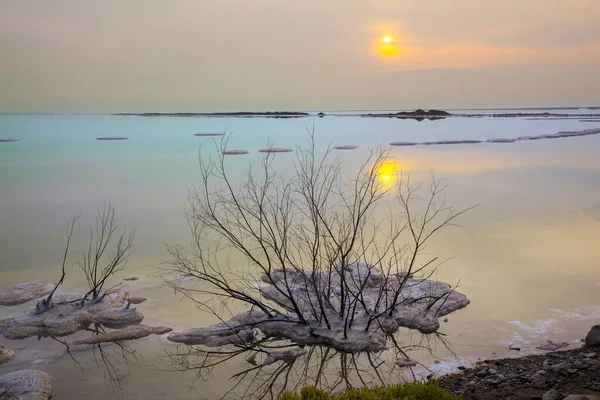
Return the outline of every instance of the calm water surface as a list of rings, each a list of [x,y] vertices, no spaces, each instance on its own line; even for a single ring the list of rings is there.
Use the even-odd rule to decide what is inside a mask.
[[[164,244],[185,244],[190,240],[183,212],[188,189],[199,182],[198,151],[214,151],[212,139],[193,137],[194,132],[223,131],[232,133],[228,148],[249,149],[249,155],[228,157],[232,170],[240,171],[261,156],[256,150],[269,144],[279,147],[303,146],[308,140],[307,130],[314,128],[318,146],[346,144],[359,145],[357,150],[334,153],[350,165],[367,157],[370,148],[390,142],[506,138],[536,135],[600,127],[600,123],[583,123],[575,120],[543,120],[484,118],[453,118],[431,121],[339,117],[287,119],[247,118],[156,118],[105,116],[0,116],[0,137],[17,137],[20,142],[0,143],[0,287],[36,278],[57,279],[68,221],[74,214],[83,211],[80,227],[89,227],[97,205],[109,200],[130,227],[136,225],[139,248],[132,257],[126,274],[142,277],[130,286],[131,293],[150,298],[138,307],[146,317],[143,323],[168,325],[178,330],[215,321],[164,287],[156,275],[162,262],[169,258]],[[391,156],[417,179],[426,179],[430,169],[448,182],[447,201],[457,208],[480,205],[459,221],[467,230],[445,230],[426,251],[441,257],[453,257],[439,270],[438,279],[460,284],[460,288],[473,302],[465,309],[450,315],[441,328],[455,356],[438,343],[433,356],[421,350],[410,354],[439,373],[465,361],[508,355],[510,343],[527,352],[547,340],[577,342],[592,324],[600,321],[598,268],[600,227],[600,135],[509,143],[392,148]],[[121,395],[130,398],[214,398],[232,385],[229,375],[244,368],[243,357],[214,370],[210,380],[193,380],[193,374],[174,373],[164,355],[176,347],[161,337],[151,337],[130,343],[138,358],[126,361],[113,350],[114,363],[120,370]],[[80,366],[64,355],[64,347],[49,339],[2,342],[9,348],[21,348],[15,362],[0,368],[0,374],[23,368],[38,368],[55,377],[56,398],[105,398],[119,395],[112,389],[107,389],[107,369],[96,362],[92,352],[81,350],[73,353]],[[291,176],[293,153],[276,156],[277,169]],[[64,290],[84,288],[83,278],[73,266]],[[31,306],[0,307],[0,319],[12,316]],[[97,136],[127,136],[127,141],[96,141]],[[405,344],[420,339],[401,331],[397,339]],[[398,380],[399,373],[389,372],[386,380]],[[73,248],[84,245],[79,237]],[[340,366],[331,364],[330,373]]]

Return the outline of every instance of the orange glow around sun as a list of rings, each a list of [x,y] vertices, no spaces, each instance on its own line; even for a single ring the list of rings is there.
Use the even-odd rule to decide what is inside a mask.
[[[388,58],[397,56],[401,54],[402,50],[400,45],[397,39],[392,35],[387,34],[382,36],[377,40],[376,47],[376,53],[381,57]]]

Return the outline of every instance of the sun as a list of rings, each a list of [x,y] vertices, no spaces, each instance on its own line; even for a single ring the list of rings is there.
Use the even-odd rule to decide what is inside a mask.
[[[381,43],[386,44],[390,44],[394,42],[394,39],[390,36],[383,36],[380,40]]]
[[[388,159],[381,162],[377,167],[377,175],[381,183],[385,186],[394,183],[398,179],[399,175],[404,168],[404,166],[392,159]]]
[[[381,57],[385,58],[389,58],[397,56],[401,54],[402,50],[397,39],[393,35],[386,34],[379,37],[376,43],[376,53]]]

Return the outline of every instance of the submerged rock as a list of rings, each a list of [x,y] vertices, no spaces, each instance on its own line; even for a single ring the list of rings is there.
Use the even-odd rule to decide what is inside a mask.
[[[52,397],[54,387],[52,378],[44,372],[36,370],[21,370],[0,376],[0,398],[10,400],[14,399],[29,400],[46,400]]]
[[[7,363],[15,355],[15,351],[10,350],[5,348],[4,344],[0,344],[0,365]]]
[[[249,151],[247,150],[235,149],[237,150],[224,150],[223,149],[222,154],[227,155],[244,155],[249,153]]]
[[[144,325],[134,325],[125,328],[94,336],[88,339],[76,341],[71,344],[76,345],[90,345],[102,343],[137,339],[146,337],[153,334],[164,334],[172,331],[172,328],[164,326],[158,326],[152,327]]]
[[[301,356],[305,355],[308,352],[304,349],[298,348],[292,348],[287,350],[270,352],[267,357],[263,363],[263,365],[269,365],[274,363],[278,361],[283,361],[286,363],[291,363]]]
[[[35,280],[10,286],[0,293],[0,305],[7,306],[12,306],[19,305],[44,296],[52,292],[56,284],[56,283],[44,280]]]

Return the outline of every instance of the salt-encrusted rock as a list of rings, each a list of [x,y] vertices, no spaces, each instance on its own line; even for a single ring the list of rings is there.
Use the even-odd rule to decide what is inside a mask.
[[[230,150],[224,150],[223,149],[222,154],[227,155],[244,155],[249,153],[249,151],[248,150],[238,149],[234,149]]]
[[[301,356],[307,353],[306,349],[297,348],[293,348],[288,350],[269,352],[267,357],[263,363],[263,365],[269,365],[274,363],[278,361],[283,361],[286,363],[291,363]]]
[[[10,318],[0,320],[0,334],[2,334],[9,328],[13,326],[13,319],[12,317]]]
[[[21,370],[0,376],[0,398],[10,400],[42,400],[51,399],[53,392],[53,380],[49,375],[41,371],[33,370]]]
[[[396,365],[401,368],[408,367],[412,367],[417,365],[418,363],[414,360],[413,360],[406,358],[397,358],[395,362]]]
[[[101,323],[106,326],[117,328],[141,322],[144,317],[133,309],[120,313],[115,311],[101,314],[111,309],[122,310],[127,294],[118,292],[107,295],[99,299],[92,300],[88,299],[82,304],[83,295],[71,293],[61,294],[54,294],[52,306],[42,311],[36,309],[25,312],[13,318],[0,321],[0,332],[5,338],[14,340],[26,338],[32,336],[48,336],[53,337],[66,336],[88,327],[93,321],[94,316],[99,315],[94,322]]]
[[[93,336],[87,339],[76,341],[71,344],[76,345],[91,345],[101,343],[128,340],[132,340],[146,337],[153,334],[164,334],[172,331],[172,328],[164,326],[154,326],[154,327],[143,325],[132,325],[134,326],[129,326],[123,329],[117,330],[102,334]]]
[[[35,280],[18,284],[12,285],[0,292],[0,305],[9,306],[19,305],[46,295],[50,293],[55,288],[55,283],[43,280]]]
[[[547,343],[539,346],[535,347],[540,350],[551,351],[555,351],[563,348],[568,346],[569,344],[565,342],[559,343],[551,342],[553,341],[548,340]]]
[[[139,324],[144,319],[143,315],[136,310],[131,308],[111,308],[100,312],[93,315],[92,320],[94,323],[103,325],[110,328],[119,328],[131,325]]]
[[[455,291],[446,283],[430,280],[412,279],[409,274],[390,274],[386,278],[378,268],[366,263],[350,262],[343,266],[338,265],[321,272],[290,270],[274,270],[262,276],[257,288],[265,298],[284,308],[287,312],[269,315],[257,310],[242,313],[227,321],[204,328],[194,328],[170,334],[167,339],[177,342],[215,346],[236,342],[245,343],[254,337],[254,330],[258,330],[267,337],[287,339],[299,345],[324,345],[346,352],[383,351],[386,347],[387,335],[394,333],[401,327],[416,329],[424,333],[435,332],[439,327],[438,319],[469,304],[469,300],[462,294]],[[344,329],[345,317],[340,317],[342,287],[357,289],[361,292],[360,304],[353,308],[352,325]],[[317,319],[314,314],[317,307],[327,317]],[[389,304],[397,297],[396,306],[390,311],[385,304]]]
[[[591,329],[586,336],[585,340],[585,344],[588,346],[600,346],[600,325],[596,325],[591,328]]]
[[[168,335],[167,339],[174,342],[195,345],[204,345],[210,347],[217,347],[230,344],[242,344],[251,342],[254,338],[254,333],[253,329],[248,327],[249,321],[258,321],[266,318],[265,314],[259,313],[246,312],[235,317],[228,321],[219,323],[208,327],[203,327],[192,328],[179,332],[174,332]]]
[[[146,297],[138,296],[132,296],[134,297],[129,297],[128,299],[131,304],[139,304],[144,302],[148,299]]]
[[[139,277],[135,276],[131,276],[133,277],[127,277],[122,280],[126,281],[135,281],[139,280]]]
[[[258,150],[259,152],[264,153],[282,153],[293,152],[293,149],[289,148],[283,148],[272,147],[268,148],[263,148]]]
[[[5,348],[3,344],[0,344],[0,365],[7,363],[8,361],[14,357],[15,353],[16,352]]]

